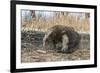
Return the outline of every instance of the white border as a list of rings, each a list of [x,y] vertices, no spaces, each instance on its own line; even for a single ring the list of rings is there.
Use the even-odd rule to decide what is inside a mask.
[[[16,5],[16,67],[17,69],[26,68],[33,68],[46,67],[61,66],[66,66],[79,65],[83,65],[94,64],[94,10],[92,9],[76,8],[72,8],[68,7],[64,8],[66,7],[55,7],[45,6],[41,6],[27,5]],[[57,11],[63,11],[78,12],[89,12],[90,14],[90,50],[91,48],[90,53],[90,60],[86,60],[76,61],[69,61],[55,62],[42,62],[36,63],[38,62],[34,63],[21,63],[21,31],[20,33],[21,29],[21,23],[20,25],[21,21],[21,14],[20,13],[21,9],[36,10],[42,10]]]

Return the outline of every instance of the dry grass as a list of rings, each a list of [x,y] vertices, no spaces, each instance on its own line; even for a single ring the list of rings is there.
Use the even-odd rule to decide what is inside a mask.
[[[38,62],[45,62],[58,61],[68,61],[81,60],[88,60],[90,57],[90,50],[88,49],[79,49],[76,51],[72,53],[68,54],[64,53],[60,53],[50,50],[46,51],[48,50],[42,50],[44,49],[40,50],[38,50],[30,49],[30,51],[29,48],[23,48],[23,50],[21,52],[22,55],[20,56],[22,57],[21,62],[25,63]],[[29,50],[25,50],[27,49]]]
[[[45,31],[49,28],[55,25],[61,25],[70,26],[74,28],[76,28],[74,29],[78,31],[89,32],[90,30],[90,23],[89,18],[87,18],[80,20],[80,18],[76,16],[68,15],[58,15],[60,16],[55,16],[52,18],[50,18],[45,20],[42,18],[37,19],[39,18],[33,18],[31,22],[23,22],[22,26],[22,30],[31,30],[38,29],[42,31],[42,30]]]

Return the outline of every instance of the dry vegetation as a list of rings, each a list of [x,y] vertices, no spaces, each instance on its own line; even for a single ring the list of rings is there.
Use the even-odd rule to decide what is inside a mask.
[[[67,14],[64,15],[60,13],[62,12],[59,12],[59,14],[54,16],[51,18],[45,19],[41,17],[35,18],[37,17],[31,18],[33,19],[29,22],[25,22],[25,20],[22,25],[22,30],[31,30],[38,29],[42,31],[42,30],[45,31],[49,28],[55,25],[61,25],[70,26],[74,28],[76,29],[74,30],[85,32],[89,32],[90,30],[89,26],[90,28],[89,18],[85,17],[87,18],[81,19],[81,17],[77,16],[75,16],[71,15],[66,12],[65,13]]]
[[[21,51],[22,55],[21,58],[22,56],[21,62],[27,63],[34,62],[44,62],[57,61],[69,61],[74,60],[72,61],[77,60],[86,60],[90,58],[89,51],[89,49],[85,49],[81,50],[83,49],[78,49],[78,50],[70,54],[62,53],[57,52],[52,50],[48,50],[48,51],[43,49],[39,50],[37,50],[26,48],[22,48],[25,49]]]

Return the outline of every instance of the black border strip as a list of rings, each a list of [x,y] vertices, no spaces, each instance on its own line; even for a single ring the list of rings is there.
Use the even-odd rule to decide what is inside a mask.
[[[10,67],[10,71],[13,72],[25,72],[36,71],[55,70],[69,69],[73,69],[86,68],[97,67],[97,6],[93,5],[87,5],[73,4],[69,4],[55,3],[41,2],[26,1],[11,1],[11,28],[10,33],[11,31],[10,36],[10,41],[11,45],[10,43],[11,51],[11,55],[10,53],[11,57],[10,61],[11,59],[10,64],[11,64]],[[26,5],[34,5],[47,6],[64,7],[80,8],[83,8],[90,9],[88,8],[93,9],[94,9],[94,64],[82,65],[67,66],[63,66],[49,67],[34,68],[17,69],[16,68],[16,6],[17,4]]]
[[[97,68],[97,7],[95,7],[94,10],[94,64]]]
[[[10,12],[11,10],[11,19],[10,23],[11,21],[10,32],[11,32],[10,35],[10,44],[11,50],[10,57],[11,55],[10,65],[11,63],[10,67],[10,71],[13,72],[16,70],[16,3],[12,1],[11,2],[10,6],[11,4]]]
[[[67,7],[80,8],[89,8],[94,9],[95,7],[95,5],[87,5],[75,4],[71,4],[59,3],[54,3],[44,2],[40,2],[28,1],[16,1],[15,0],[16,4],[27,5],[38,5],[45,6],[49,6],[62,7]]]
[[[16,69],[16,72],[25,72],[38,71],[45,71],[54,70],[58,70],[71,69],[77,69],[86,68],[90,68],[97,67],[93,64],[88,64],[90,65],[80,65],[68,66],[61,66],[51,67],[47,67],[35,68],[30,68],[20,69]]]

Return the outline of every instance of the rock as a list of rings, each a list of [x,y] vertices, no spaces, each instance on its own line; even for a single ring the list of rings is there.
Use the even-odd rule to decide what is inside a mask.
[[[41,53],[45,54],[47,52],[43,50],[37,50],[38,53]]]

